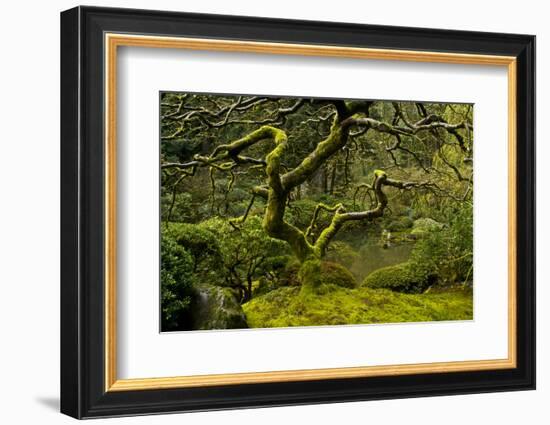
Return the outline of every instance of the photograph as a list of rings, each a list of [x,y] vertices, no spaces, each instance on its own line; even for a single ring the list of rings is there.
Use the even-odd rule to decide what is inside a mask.
[[[474,271],[473,267],[474,149],[473,124],[474,104],[427,101],[295,97],[249,94],[229,94],[164,91],[159,93],[160,129],[160,332],[307,326],[355,325],[473,320]]]

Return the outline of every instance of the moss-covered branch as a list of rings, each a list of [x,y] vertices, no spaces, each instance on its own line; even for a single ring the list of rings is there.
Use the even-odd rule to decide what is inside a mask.
[[[329,135],[326,139],[320,142],[317,146],[297,167],[285,174],[281,179],[285,189],[290,190],[306,181],[312,175],[333,155],[345,146],[347,142],[349,134],[349,126],[342,125],[341,116],[337,114],[333,120]]]
[[[264,125],[235,141],[217,145],[210,155],[195,155],[192,161],[180,164],[176,163],[163,164],[162,168],[168,170],[174,168],[181,170],[209,167],[211,173],[212,197],[215,189],[213,173],[219,171],[230,173],[226,193],[233,188],[235,181],[235,168],[241,166],[264,168],[267,184],[254,186],[251,190],[252,198],[242,219],[246,218],[256,197],[266,199],[263,227],[269,236],[287,242],[298,259],[302,262],[323,257],[331,241],[346,222],[356,220],[372,220],[383,215],[388,203],[383,186],[391,186],[400,189],[422,188],[441,191],[435,184],[426,182],[418,183],[390,179],[384,171],[375,171],[372,185],[359,185],[354,194],[354,206],[358,192],[363,187],[372,199],[370,210],[348,212],[342,204],[330,206],[321,203],[316,206],[309,226],[303,231],[285,220],[285,212],[291,192],[308,180],[337,153],[346,148],[352,129],[357,130],[354,137],[359,137],[368,130],[393,136],[396,142],[385,149],[393,158],[395,166],[399,166],[393,151],[400,150],[411,155],[427,173],[426,167],[421,159],[404,146],[403,138],[419,140],[418,132],[446,131],[457,139],[462,148],[463,137],[459,131],[470,131],[470,126],[465,122],[450,124],[434,114],[421,113],[421,119],[413,123],[397,102],[393,103],[395,112],[391,121],[385,122],[370,117],[370,108],[374,102],[362,101],[347,101],[324,99],[323,106],[333,110],[329,115],[332,119],[330,129],[324,128],[323,134],[328,134],[297,166],[288,170],[283,167],[282,160],[288,145],[288,138],[284,130],[268,125]],[[191,112],[221,119],[215,125],[226,125],[231,114],[267,101],[263,98],[245,99],[240,97],[234,102],[213,113],[197,109],[182,113],[191,118]],[[277,109],[272,117],[255,121],[242,121],[243,124],[283,122],[285,116],[294,113],[306,105],[307,101],[299,100],[289,107]],[[247,149],[264,142],[272,144],[273,148],[263,159],[245,155]],[[312,238],[321,211],[326,211],[333,214],[330,224],[316,238]],[[349,185],[350,151],[348,148],[344,161],[344,184]],[[183,109],[179,103],[173,106],[179,114]],[[232,220],[233,225],[238,224],[238,220]],[[175,137],[177,130],[168,137]],[[302,126],[309,121],[303,119]],[[308,103],[312,105],[316,102],[312,100]],[[236,119],[231,122],[241,122]]]
[[[315,254],[319,257],[323,257],[331,241],[346,222],[351,221],[371,221],[382,216],[388,204],[388,199],[383,189],[385,185],[400,189],[423,188],[431,188],[434,184],[430,182],[418,182],[402,181],[389,178],[385,172],[381,170],[375,170],[374,175],[374,181],[370,187],[374,193],[376,200],[376,206],[371,209],[358,212],[347,212],[341,203],[329,210],[334,211],[331,222],[321,233],[314,245]],[[323,208],[322,203],[317,208]]]
[[[306,238],[309,238],[312,234],[318,218],[319,214],[322,210],[329,212],[335,212],[341,208],[343,204],[339,203],[335,205],[336,206],[331,207],[323,203],[320,203],[316,205],[310,224],[306,230]]]
[[[345,208],[341,205],[337,208],[330,224],[322,232],[314,245],[314,249],[317,256],[322,257],[325,255],[328,246],[333,238],[346,222],[354,220],[367,220],[369,221],[382,216],[387,205],[388,201],[387,197],[382,188],[388,179],[386,173],[380,170],[376,170],[373,184],[372,185],[377,201],[377,205],[372,209],[360,212],[346,212]]]

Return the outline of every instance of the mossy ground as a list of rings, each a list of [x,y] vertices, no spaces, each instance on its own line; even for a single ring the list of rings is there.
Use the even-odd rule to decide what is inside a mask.
[[[364,287],[353,289],[345,288],[334,285],[324,285],[312,293],[305,293],[298,287],[283,287],[256,298],[243,305],[249,328],[338,325],[434,321],[455,320],[473,320],[473,299],[471,290],[457,290],[420,294],[406,294],[393,292],[389,290]]]

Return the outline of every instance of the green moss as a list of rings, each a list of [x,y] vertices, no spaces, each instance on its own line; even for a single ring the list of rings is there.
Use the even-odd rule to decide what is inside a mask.
[[[256,328],[339,325],[356,324],[438,321],[447,320],[473,320],[472,292],[467,290],[420,294],[402,294],[383,289],[374,289],[366,287],[352,289],[326,284],[315,293],[310,292],[303,294],[298,287],[284,287],[254,299],[243,305],[249,327]]]
[[[435,276],[431,273],[425,267],[421,267],[409,261],[395,265],[381,268],[372,272],[363,280],[362,285],[373,288],[384,288],[399,292],[412,293],[418,293],[422,292],[435,282]]]

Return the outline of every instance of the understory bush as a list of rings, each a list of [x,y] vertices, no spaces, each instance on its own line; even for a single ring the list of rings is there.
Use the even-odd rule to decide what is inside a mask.
[[[393,291],[408,293],[422,293],[436,281],[436,275],[427,267],[421,266],[410,261],[395,265],[381,268],[372,272],[363,280],[362,285],[373,288],[380,288],[389,289]]]
[[[246,302],[253,294],[253,283],[262,276],[272,277],[285,267],[289,256],[285,254],[288,248],[285,242],[269,237],[262,226],[262,218],[258,216],[251,216],[242,223],[237,220],[231,225],[228,219],[213,218],[199,224],[200,228],[212,233],[219,247],[220,256],[214,267],[217,277],[216,284],[227,286],[239,291],[241,301]]]
[[[194,274],[200,277],[200,281],[216,282],[219,278],[216,268],[222,261],[222,249],[219,241],[215,233],[196,224],[184,223],[166,223],[162,229],[162,234],[166,237],[170,238],[180,246],[184,248],[192,256],[193,264],[192,269]]]
[[[302,264],[298,275],[301,285],[311,289],[318,289],[325,285],[331,285],[350,288],[353,288],[357,286],[357,282],[351,272],[340,264],[328,261],[322,261],[314,259],[307,261]]]
[[[180,246],[171,236],[163,235],[161,239],[161,268],[160,272],[161,286],[162,331],[179,330],[186,318],[193,295],[194,276],[193,275],[193,265],[194,261],[192,256],[186,249]]]
[[[387,229],[388,230],[392,232],[396,232],[403,231],[412,227],[413,225],[413,220],[407,216],[401,216],[393,220],[388,224]]]
[[[438,277],[438,284],[445,285],[460,283],[467,283],[471,281],[473,274],[473,238],[472,203],[465,203],[459,208],[450,212],[449,225],[429,232],[417,242],[410,257],[412,263],[433,271]]]

